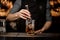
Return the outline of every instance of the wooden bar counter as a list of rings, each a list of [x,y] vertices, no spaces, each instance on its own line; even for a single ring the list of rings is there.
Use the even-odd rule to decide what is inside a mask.
[[[14,32],[10,32],[8,33],[4,33],[0,34],[0,37],[59,37],[60,35],[59,33],[45,33],[34,35],[27,35],[27,33],[18,33]]]

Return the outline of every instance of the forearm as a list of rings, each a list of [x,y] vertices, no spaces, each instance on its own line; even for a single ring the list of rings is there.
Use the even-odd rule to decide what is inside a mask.
[[[8,14],[7,18],[6,19],[6,20],[13,21],[19,18],[20,17],[16,14],[18,13],[13,13],[15,14]]]
[[[8,15],[6,19],[12,21],[17,20],[15,19],[21,18],[25,20],[28,18],[30,19],[31,17],[31,15],[29,11],[25,9],[21,9],[20,11],[12,14],[11,13],[9,14]]]
[[[51,21],[47,21],[42,28],[42,30],[46,30],[50,27],[52,22]]]

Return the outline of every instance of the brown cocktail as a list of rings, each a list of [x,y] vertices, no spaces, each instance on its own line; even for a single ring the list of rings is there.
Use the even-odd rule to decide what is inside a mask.
[[[34,24],[35,20],[26,20],[26,33],[29,35],[34,35]]]

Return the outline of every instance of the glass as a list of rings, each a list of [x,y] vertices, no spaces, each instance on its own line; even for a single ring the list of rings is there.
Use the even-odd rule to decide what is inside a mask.
[[[4,19],[0,19],[0,33],[5,33],[6,32],[5,25],[5,20]]]
[[[27,19],[26,22],[26,33],[30,35],[34,35],[34,26],[35,20],[29,19]]]

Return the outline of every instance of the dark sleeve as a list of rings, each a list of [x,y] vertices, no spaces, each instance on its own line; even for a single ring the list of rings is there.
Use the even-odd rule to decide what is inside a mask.
[[[18,11],[21,7],[21,0],[16,0],[14,4],[12,9],[11,9],[10,13],[14,13]]]
[[[46,11],[46,21],[51,21],[52,19],[50,11],[50,7],[49,0],[47,0]]]

